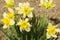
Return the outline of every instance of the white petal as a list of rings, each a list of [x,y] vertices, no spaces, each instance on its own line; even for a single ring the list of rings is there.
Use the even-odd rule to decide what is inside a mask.
[[[31,9],[32,10],[34,10],[33,6]]]
[[[39,6],[41,6],[44,1],[45,0],[40,0],[40,2]]]
[[[6,3],[13,2],[15,1],[13,0],[5,0]]]
[[[21,19],[20,18],[19,25],[20,25],[23,20]]]
[[[57,38],[57,35],[52,35],[52,37]]]
[[[12,13],[14,13],[14,10],[12,8],[8,8],[8,11]]]
[[[30,28],[25,29],[28,33],[30,30]]]
[[[47,39],[49,39],[51,36],[52,35],[46,34],[47,35]]]
[[[49,2],[49,0],[44,0],[45,2]]]
[[[29,17],[33,17],[32,11],[29,15],[26,15]]]
[[[19,10],[19,7],[15,7],[15,10]]]
[[[19,7],[23,5],[22,3],[19,3]]]
[[[41,6],[41,4],[38,5]]]
[[[29,2],[26,2],[26,5],[30,6]]]
[[[56,29],[57,32],[60,32],[60,29]]]
[[[23,31],[21,27],[20,28],[21,33]]]
[[[18,14],[22,14],[22,9],[19,8],[21,7],[16,7],[18,8],[14,8],[17,10]]]
[[[30,6],[29,2],[25,2],[24,5],[25,6]]]
[[[9,27],[6,25],[3,26],[4,30],[5,29]]]
[[[29,23],[28,22],[29,27],[31,27],[33,26]]]
[[[19,8],[18,13],[18,14],[22,14],[22,12]]]
[[[52,23],[48,23],[48,28],[51,27],[52,27]]]
[[[47,31],[49,31],[48,28]]]
[[[10,20],[10,25],[14,25],[15,23],[15,21],[14,20]]]
[[[6,12],[4,12],[3,15],[3,17],[7,17],[8,16]]]
[[[52,23],[49,23],[49,25],[52,25]]]
[[[20,25],[20,21],[19,23],[18,21],[16,25]]]
[[[50,0],[48,1],[52,3],[53,1],[54,0]]]
[[[57,5],[55,4],[54,3],[52,7],[55,7]]]
[[[22,21],[22,19],[20,19],[19,22],[18,21],[16,25],[20,25]]]
[[[40,0],[40,3],[43,3],[43,0]]]
[[[6,3],[10,1],[9,0],[5,0]]]
[[[27,15],[23,14],[23,18],[27,17],[25,16]]]
[[[27,19],[26,17],[25,21],[29,21],[28,17]]]

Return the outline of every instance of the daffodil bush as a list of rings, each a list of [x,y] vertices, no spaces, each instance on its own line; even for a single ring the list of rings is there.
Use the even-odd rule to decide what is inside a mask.
[[[46,19],[47,19],[46,16],[47,15],[43,15],[39,14],[37,18],[34,13],[34,8],[30,6],[30,3],[28,2],[19,3],[16,8],[15,6],[14,8],[14,0],[5,0],[6,4],[7,12],[4,12],[3,15],[3,19],[2,17],[1,22],[3,25],[3,29],[7,29],[9,32],[8,33],[10,34],[8,34],[4,31],[1,29],[1,30],[5,35],[7,40],[55,40],[57,37],[58,32],[60,32],[60,29],[56,27],[59,26],[57,24],[55,25],[52,23],[48,23]],[[40,0],[40,2],[39,6],[41,6],[42,8],[49,9],[53,9],[51,8],[55,7],[55,5],[52,0]],[[19,0],[17,0],[17,1],[18,1]]]

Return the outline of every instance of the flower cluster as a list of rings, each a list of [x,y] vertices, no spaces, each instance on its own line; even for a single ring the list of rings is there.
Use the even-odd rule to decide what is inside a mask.
[[[9,8],[14,6],[14,0],[5,0],[6,4],[6,7],[10,7]]]
[[[26,20],[19,19],[21,20],[16,24],[20,26],[20,31],[23,31],[24,30],[28,32],[30,31],[30,27],[31,27],[30,23],[28,22],[28,18],[24,19]]]
[[[5,11],[3,14],[3,19],[0,21],[2,21],[4,25],[3,28],[9,28],[10,25],[14,25],[15,24],[14,17],[14,13],[13,9],[9,8],[8,10],[10,11],[6,13]]]
[[[21,17],[19,19],[21,20],[17,21],[17,25],[19,25],[21,33],[23,30],[24,30],[28,32],[30,31],[31,24],[30,24],[28,19],[30,19],[25,17],[33,17],[33,12],[32,14],[33,8],[29,6],[31,5],[27,2],[24,3],[19,3],[19,6],[15,9],[17,10],[17,14],[22,15],[23,16],[23,20]],[[3,28],[9,28],[10,25],[14,25],[15,23],[14,18],[15,20],[15,16],[16,14],[12,8],[14,4],[14,1],[12,0],[5,0],[6,2],[7,7],[8,5],[8,10],[9,12],[8,13],[4,12],[3,14],[3,18],[2,21],[4,25]]]
[[[55,5],[54,3],[53,5],[53,0],[41,0],[39,5],[45,8],[50,9],[56,6]]]
[[[34,14],[34,8],[30,6],[29,2],[23,2],[23,3],[19,3],[17,7],[14,7],[14,0],[5,0],[6,3],[6,7],[8,10],[7,10],[8,11],[3,13],[3,17],[1,21],[2,21],[3,27],[4,29],[8,29],[9,28],[9,30],[11,30],[11,26],[12,26],[12,31],[15,35],[12,35],[7,37],[10,40],[45,40],[45,39],[47,40],[48,39],[48,40],[53,40],[54,38],[57,38],[57,34],[58,34],[58,32],[60,32],[60,29],[57,28],[57,25],[54,25],[52,23],[48,23],[46,19],[46,15],[42,15],[42,16],[39,13],[38,18],[35,16],[35,14]],[[53,3],[53,0],[40,0],[40,3],[39,6],[46,8],[46,9],[52,9],[53,7],[55,7],[55,4]],[[6,35],[6,33],[5,34]],[[13,37],[13,36],[15,36]],[[12,37],[10,38],[10,37]],[[29,38],[29,37],[31,37]],[[11,38],[13,38],[11,39]],[[39,19],[38,19],[39,18]],[[48,24],[48,25],[47,24]],[[15,39],[16,38],[16,39]]]
[[[47,38],[51,38],[52,37],[57,38],[57,35],[56,35],[59,31],[60,33],[60,29],[57,28],[57,25],[52,25],[50,22],[47,27]]]
[[[33,16],[32,12],[34,8],[30,7],[30,5],[27,1],[26,3],[19,3],[19,7],[16,8],[17,11],[18,9],[18,14],[23,14],[23,17],[29,16],[27,17],[33,17]]]
[[[33,17],[33,12],[32,14],[33,8],[31,8],[29,3],[27,2],[24,3],[19,3],[19,6],[15,9],[17,10],[19,15],[22,15],[23,19],[20,18],[20,19],[17,24],[18,25],[20,26],[20,31],[23,31],[24,30],[28,32],[30,31],[31,24],[29,23],[29,17]],[[28,18],[26,18],[27,16]]]

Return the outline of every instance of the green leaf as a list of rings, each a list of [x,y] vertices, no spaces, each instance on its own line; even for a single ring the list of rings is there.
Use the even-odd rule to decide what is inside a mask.
[[[44,33],[46,31],[46,27],[47,27],[47,21],[46,21],[46,16],[45,15],[40,15],[39,24],[37,29],[38,38],[40,38],[41,37],[43,39],[42,37],[44,36]],[[41,36],[42,36],[42,37]]]

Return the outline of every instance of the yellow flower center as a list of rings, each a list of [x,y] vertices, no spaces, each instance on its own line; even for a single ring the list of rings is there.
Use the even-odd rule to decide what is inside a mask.
[[[44,7],[46,7],[46,2],[43,2],[42,5]]]
[[[14,2],[12,0],[6,3],[7,5],[7,7],[11,7],[14,6]]]
[[[14,13],[8,13],[8,17],[14,19]]]
[[[31,10],[30,11],[30,7],[24,7],[23,9],[23,13],[27,15],[29,14]]]
[[[49,2],[43,2],[42,5],[43,7],[48,8],[52,8],[53,7],[53,3]]]
[[[48,30],[48,34],[53,35],[57,34],[56,33],[56,28],[54,27],[49,27]]]
[[[52,8],[53,4],[49,2],[47,4],[47,8]]]
[[[3,18],[3,22],[5,25],[9,25],[10,23],[10,19],[8,18]]]
[[[23,29],[27,29],[28,27],[28,22],[23,20],[20,25],[21,28]]]

